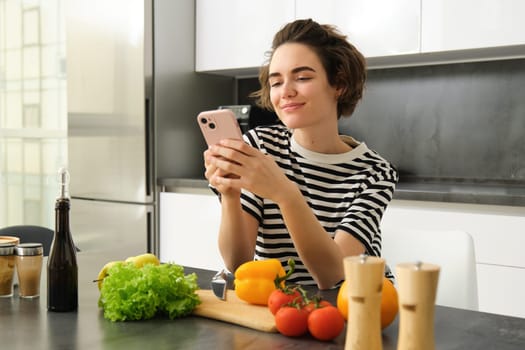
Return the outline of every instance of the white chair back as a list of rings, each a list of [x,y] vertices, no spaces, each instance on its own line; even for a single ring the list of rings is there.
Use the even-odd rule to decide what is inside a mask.
[[[472,237],[467,232],[456,230],[420,230],[382,227],[382,256],[395,274],[396,265],[400,263],[414,262],[418,261],[440,265],[440,270],[436,300],[436,304],[446,306],[474,310],[478,310],[478,296],[475,251]]]

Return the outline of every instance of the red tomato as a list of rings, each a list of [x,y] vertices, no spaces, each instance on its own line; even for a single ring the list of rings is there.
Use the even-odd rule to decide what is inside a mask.
[[[309,314],[308,321],[308,329],[311,335],[318,340],[327,341],[336,338],[343,330],[345,325],[345,321],[339,310],[334,306],[327,306],[315,309]]]
[[[295,337],[303,335],[307,333],[308,329],[308,312],[302,309],[291,306],[284,306],[279,309],[275,315],[275,321],[277,330],[282,334],[286,336]]]
[[[280,308],[285,305],[296,301],[299,305],[302,301],[302,297],[298,290],[294,289],[289,291],[289,293],[279,289],[275,289],[270,295],[268,299],[268,306],[271,312],[275,315]]]

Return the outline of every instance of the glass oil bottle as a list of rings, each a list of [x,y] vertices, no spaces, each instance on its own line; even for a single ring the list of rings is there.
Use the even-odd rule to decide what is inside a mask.
[[[59,179],[60,191],[55,203],[55,230],[53,242],[49,254],[47,268],[47,311],[65,312],[78,310],[78,268],[76,256],[76,248],[74,244],[70,230],[69,217],[70,206],[69,187],[69,172],[62,167],[59,171]]]

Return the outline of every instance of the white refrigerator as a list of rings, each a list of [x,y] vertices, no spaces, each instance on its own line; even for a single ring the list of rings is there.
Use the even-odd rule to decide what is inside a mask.
[[[66,5],[67,95],[68,123],[68,165],[71,177],[71,229],[75,242],[81,250],[106,250],[109,258],[117,260],[146,252],[159,253],[161,244],[159,234],[159,208],[157,178],[202,178],[203,168],[202,154],[205,144],[195,120],[199,112],[235,102],[235,82],[233,78],[196,73],[194,68],[195,58],[195,0],[67,0]],[[177,223],[173,236],[185,235],[183,223]],[[183,241],[175,239],[171,244],[182,245]]]
[[[153,83],[152,2],[139,0],[121,1],[96,1],[67,0],[66,24],[68,131],[68,165],[70,173],[71,213],[71,229],[76,244],[82,250],[106,250],[114,260],[120,260],[153,250],[156,225],[156,214],[153,100]]]

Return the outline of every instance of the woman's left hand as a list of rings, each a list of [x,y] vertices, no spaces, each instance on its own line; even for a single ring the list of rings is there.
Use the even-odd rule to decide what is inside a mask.
[[[243,188],[261,197],[272,200],[277,203],[282,199],[286,197],[287,189],[291,186],[295,186],[286,176],[271,156],[263,154],[262,152],[240,140],[226,139],[210,148],[211,152],[214,156],[208,160],[216,167],[224,173],[237,175],[234,177],[215,177],[215,181],[221,184],[239,189]]]

